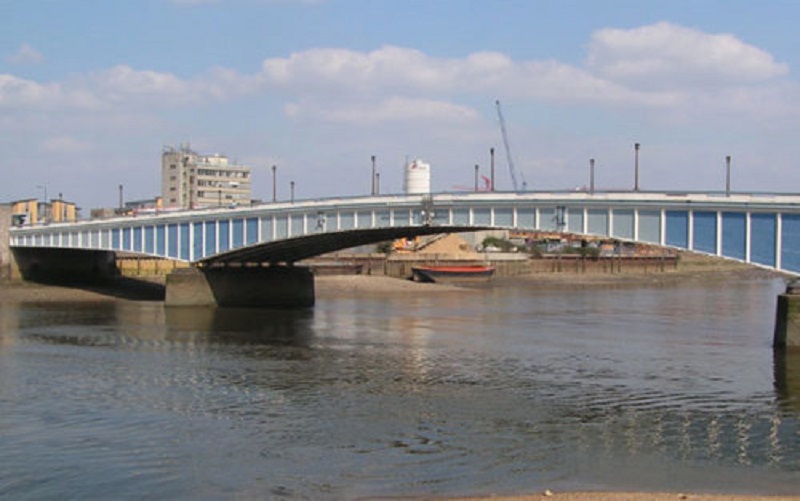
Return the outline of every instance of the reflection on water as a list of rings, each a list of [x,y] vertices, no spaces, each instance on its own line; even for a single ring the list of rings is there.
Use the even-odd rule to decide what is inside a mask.
[[[780,282],[759,282],[546,289],[527,282],[478,290],[471,294],[326,299],[308,310],[166,309],[158,303],[40,304],[0,305],[0,472],[0,496],[51,497],[68,492],[77,497],[138,497],[156,491],[162,497],[346,498],[406,494],[448,495],[527,492],[544,489],[626,489],[788,493],[800,486],[800,353],[775,353],[770,349],[775,296],[783,288]]]
[[[788,411],[792,411],[800,416],[800,350],[790,350],[786,351],[778,351],[774,353],[774,367],[775,389],[778,403]]]

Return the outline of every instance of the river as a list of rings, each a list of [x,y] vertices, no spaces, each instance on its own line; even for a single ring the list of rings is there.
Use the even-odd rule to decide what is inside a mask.
[[[800,356],[774,353],[771,347],[776,295],[785,287],[781,280],[725,280],[543,287],[534,280],[506,281],[467,292],[427,294],[364,294],[321,298],[313,309],[261,311],[238,309],[167,309],[157,302],[0,303],[0,499],[164,498],[351,499],[360,497],[488,495],[563,490],[688,491],[732,493],[795,494],[800,490]]]

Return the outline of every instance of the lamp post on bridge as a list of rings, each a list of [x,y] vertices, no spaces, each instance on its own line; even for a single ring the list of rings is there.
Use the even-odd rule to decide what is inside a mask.
[[[290,201],[293,205],[294,202],[295,194],[295,183],[294,181],[290,181]]]
[[[479,185],[479,166],[477,163],[474,167],[474,191],[478,193]]]
[[[272,165],[271,170],[272,168],[272,202],[275,203],[276,201],[276,173],[277,167],[276,165]]]
[[[495,161],[494,150],[493,146],[490,150],[490,178],[491,182],[490,191],[495,192]]]
[[[726,158],[726,197],[730,197],[731,193],[731,157],[729,154]]]
[[[640,143],[634,143],[635,155],[635,162],[634,185],[634,191],[639,192],[639,157]]]
[[[371,159],[372,170],[371,179],[371,195],[374,196],[377,194],[376,183],[376,156],[372,154]]]
[[[594,158],[590,158],[590,177],[589,192],[590,194],[594,194],[595,188],[595,160]]]

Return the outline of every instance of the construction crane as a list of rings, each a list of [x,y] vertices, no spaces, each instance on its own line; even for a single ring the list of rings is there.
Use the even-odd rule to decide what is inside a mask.
[[[504,119],[501,108],[500,101],[496,99],[496,107],[506,154],[510,174],[513,186],[515,192],[519,191],[519,188],[517,180],[517,176],[513,161]],[[526,183],[523,180],[523,191]]]

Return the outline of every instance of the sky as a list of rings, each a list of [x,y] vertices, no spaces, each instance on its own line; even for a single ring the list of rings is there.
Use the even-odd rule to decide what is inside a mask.
[[[277,197],[286,200],[293,180],[297,199],[369,195],[371,188],[371,156],[375,155],[382,194],[402,192],[404,162],[417,158],[431,164],[432,190],[439,193],[473,188],[475,167],[489,176],[490,148],[495,148],[496,189],[514,190],[496,106],[500,100],[518,185],[532,191],[582,189],[589,184],[589,158],[595,158],[595,185],[598,190],[628,190],[634,186],[634,144],[638,142],[641,190],[724,191],[726,156],[731,156],[731,189],[746,192],[800,192],[800,82],[796,72],[800,62],[800,2],[793,0],[201,0],[0,0],[0,201],[61,196],[85,209],[117,206],[120,184],[126,200],[153,198],[161,193],[161,150],[184,143],[203,154],[222,154],[253,169],[253,197],[272,199],[271,165],[277,165]]]

